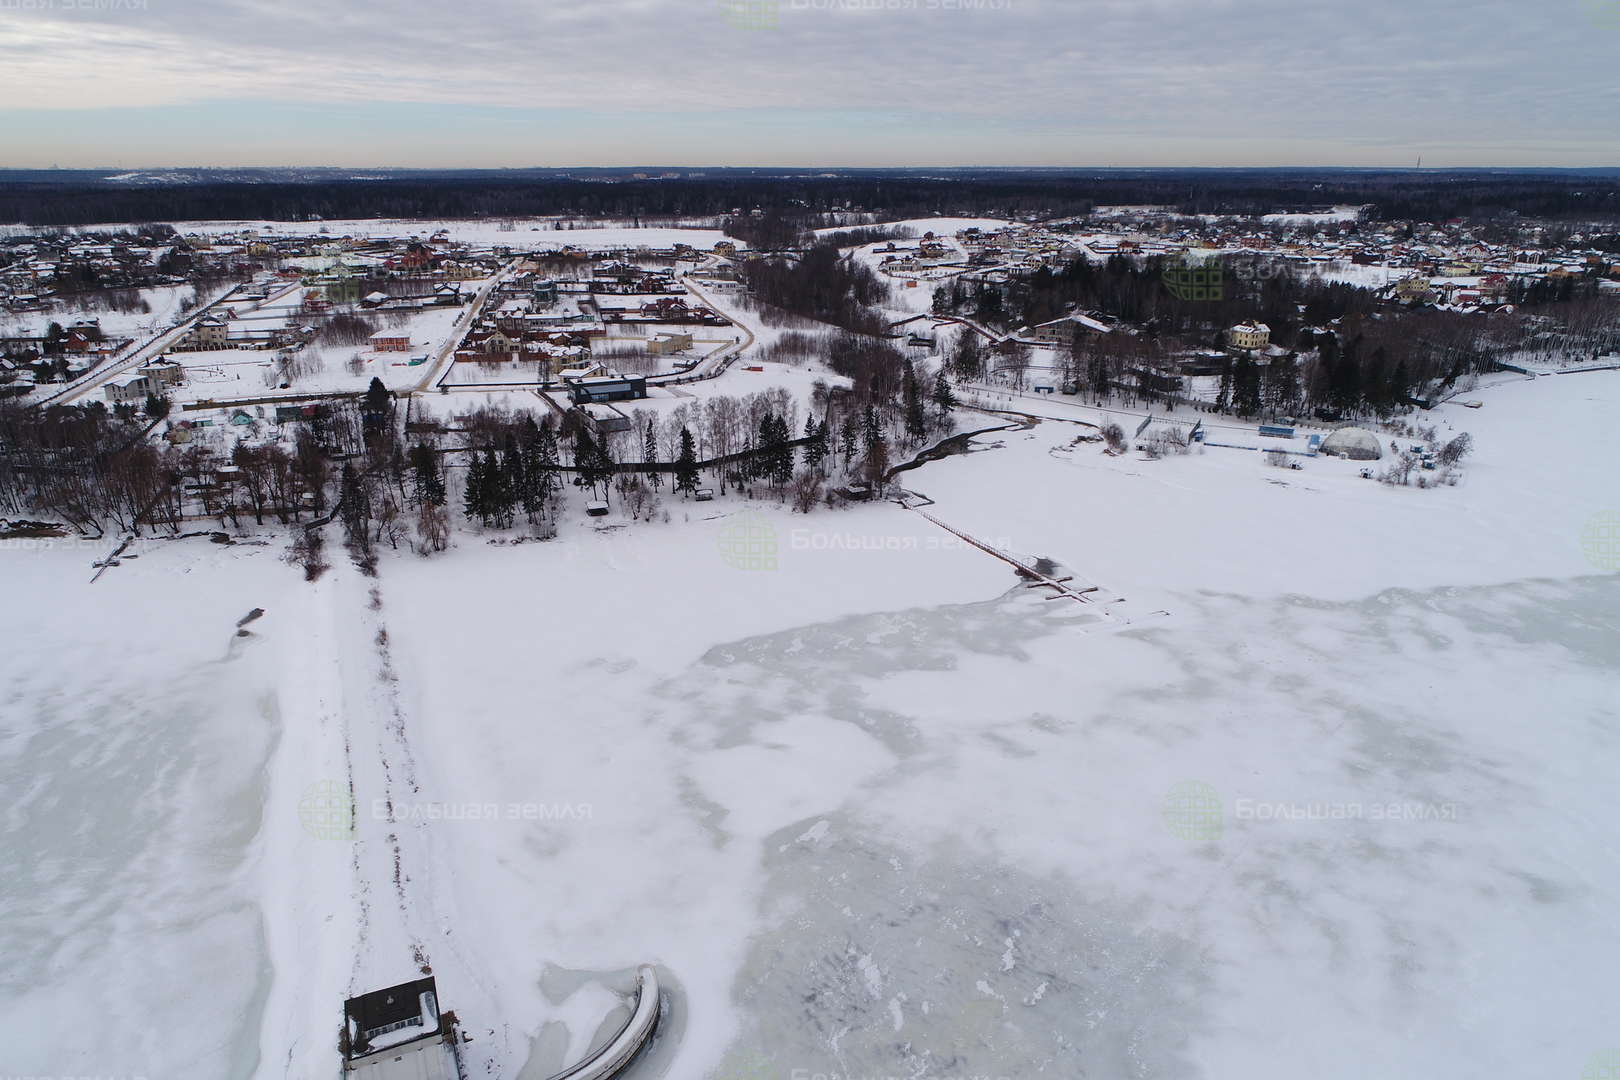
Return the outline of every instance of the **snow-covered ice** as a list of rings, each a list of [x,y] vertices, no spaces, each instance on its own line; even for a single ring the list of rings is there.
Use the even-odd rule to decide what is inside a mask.
[[[461,1017],[476,1075],[531,1077],[580,1054],[618,1018],[637,963],[670,974],[669,1021],[633,1077],[1174,1077],[1570,1076],[1615,1042],[1610,975],[1620,957],[1612,781],[1620,727],[1620,580],[1581,543],[1584,524],[1620,503],[1612,473],[1620,373],[1595,372],[1490,385],[1427,418],[1474,434],[1479,450],[1457,488],[1389,489],[1325,458],[1287,473],[1244,451],[1110,459],[1058,421],[978,437],[975,449],[901,475],[940,519],[1023,557],[1046,556],[1125,601],[1109,606],[1043,599],[998,562],[892,503],[807,517],[753,510],[778,547],[775,569],[739,570],[725,558],[733,508],[675,504],[672,523],[605,528],[573,521],[550,543],[492,544],[469,532],[442,558],[386,557],[376,581],[340,565],[309,586],[268,547],[148,540],[90,585],[95,549],[0,547],[8,691],[0,706],[5,874],[0,877],[0,1074],[304,1077],[331,1073],[342,997],[434,970],[443,1006]],[[1019,400],[1029,411],[1084,420],[1073,404]],[[354,824],[340,819],[352,775]]]

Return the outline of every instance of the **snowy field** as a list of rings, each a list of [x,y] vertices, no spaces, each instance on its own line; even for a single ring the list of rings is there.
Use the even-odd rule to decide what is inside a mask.
[[[55,299],[47,312],[0,313],[0,335],[28,335],[43,336],[52,321],[65,325],[81,318],[97,319],[104,336],[110,338],[136,337],[150,334],[177,321],[181,314],[181,305],[195,295],[195,287],[190,284],[151,287],[134,290],[150,310],[125,312],[92,306],[102,298],[100,293]]]
[[[1051,419],[977,437],[973,450],[901,475],[940,520],[1024,557],[1048,556],[1119,604],[1042,599],[999,562],[893,503],[807,517],[728,504],[675,504],[668,525],[570,519],[554,542],[514,544],[466,533],[438,560],[389,555],[374,581],[341,564],[309,586],[268,547],[150,540],[91,585],[93,549],[15,541],[0,549],[9,691],[0,707],[5,806],[0,883],[0,1075],[296,1078],[331,1075],[342,997],[432,971],[467,1032],[474,1077],[546,1078],[599,1037],[635,964],[655,962],[670,991],[660,1036],[633,1079],[794,1080],[822,1077],[1570,1077],[1617,1042],[1609,985],[1620,954],[1613,778],[1620,728],[1620,562],[1592,527],[1620,509],[1613,471],[1620,372],[1490,384],[1429,416],[1473,433],[1479,450],[1457,488],[1393,489],[1360,479],[1353,464],[1315,458],[1300,473],[1267,468],[1256,453],[1218,450],[1152,462],[1071,443],[1087,411],[1061,401],[1017,403]],[[331,796],[353,783],[354,829],[332,827]]]
[[[179,233],[224,236],[239,234],[245,229],[256,229],[265,235],[353,237],[389,239],[425,238],[443,232],[451,241],[481,246],[506,245],[518,251],[553,250],[568,246],[579,248],[642,247],[667,248],[681,242],[705,251],[726,237],[719,229],[703,228],[635,227],[629,222],[605,225],[597,218],[588,223],[565,221],[565,228],[556,229],[552,218],[538,219],[511,219],[512,229],[504,229],[500,220],[351,219],[303,222],[267,221],[236,221],[174,222]],[[747,247],[742,241],[731,241],[739,247]],[[118,226],[97,226],[109,230]]]
[[[893,229],[908,229],[915,234],[915,238],[921,238],[926,232],[934,232],[937,236],[952,237],[956,232],[972,228],[978,228],[987,231],[999,230],[1015,223],[1004,219],[956,217],[936,217],[885,221],[868,225],[836,226],[814,230],[819,237],[842,231],[864,228]],[[906,241],[896,241],[903,245]]]

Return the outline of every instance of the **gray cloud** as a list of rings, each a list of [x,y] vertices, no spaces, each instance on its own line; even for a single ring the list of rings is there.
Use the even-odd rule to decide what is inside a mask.
[[[107,109],[238,101],[365,103],[402,102],[607,111],[637,117],[626,132],[654,130],[660,113],[730,115],[746,138],[694,148],[694,160],[746,162],[760,109],[856,115],[870,111],[911,118],[917,130],[906,149],[933,163],[995,161],[1016,150],[1032,163],[1144,163],[1267,160],[1292,145],[1296,161],[1363,163],[1387,151],[1392,162],[1427,147],[1476,162],[1620,164],[1620,92],[1614,76],[1620,21],[1602,18],[1619,0],[1556,0],[1546,5],[1490,0],[1465,6],[1393,0],[1335,4],[1262,0],[777,0],[774,28],[741,30],[725,19],[721,0],[620,0],[614,3],[527,2],[326,4],[302,0],[147,0],[144,11],[0,13],[0,88],[12,108]],[[804,160],[843,162],[831,120]],[[618,149],[603,132],[602,155]]]

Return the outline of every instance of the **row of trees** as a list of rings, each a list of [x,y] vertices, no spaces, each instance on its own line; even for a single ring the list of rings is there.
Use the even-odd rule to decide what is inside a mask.
[[[84,533],[99,534],[106,525],[129,531],[141,520],[169,523],[178,522],[180,501],[168,455],[143,439],[141,426],[110,414],[104,407],[31,409],[12,403],[0,404],[0,511],[10,514],[43,513],[59,518]]]

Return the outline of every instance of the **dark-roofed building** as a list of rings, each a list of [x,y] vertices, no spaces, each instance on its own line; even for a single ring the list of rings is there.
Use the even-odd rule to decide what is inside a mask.
[[[455,1014],[440,1011],[435,980],[431,976],[349,999],[345,1004],[341,1044],[344,1076],[362,1077],[366,1080],[459,1080]]]
[[[607,374],[598,376],[579,377],[564,375],[563,380],[573,404],[577,405],[622,400],[641,399],[647,396],[645,376],[637,375]]]

